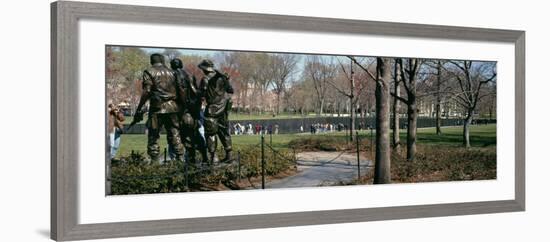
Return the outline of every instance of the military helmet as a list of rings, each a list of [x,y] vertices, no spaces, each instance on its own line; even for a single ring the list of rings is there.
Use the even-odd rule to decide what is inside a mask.
[[[198,66],[201,70],[212,72],[214,72],[214,64],[211,60],[205,59],[203,60],[202,60]]]
[[[175,58],[171,60],[170,63],[171,68],[174,70],[178,69],[183,68],[183,64],[181,60],[182,59],[176,58]]]
[[[150,61],[151,65],[158,64],[156,63],[164,64],[164,56],[158,53],[155,53],[150,56]]]

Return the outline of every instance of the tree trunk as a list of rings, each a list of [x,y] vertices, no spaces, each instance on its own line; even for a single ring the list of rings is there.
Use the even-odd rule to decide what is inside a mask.
[[[377,58],[377,78],[375,94],[376,96],[376,148],[375,165],[374,184],[386,184],[391,182],[391,167],[390,152],[391,150],[389,134],[390,118],[390,89],[389,85],[391,76],[389,68],[390,68],[389,59],[385,58]]]
[[[494,97],[491,101],[491,105],[489,109],[489,120],[492,120],[493,119],[493,115],[494,101]]]
[[[109,157],[106,162],[106,166],[105,189],[105,195],[112,195],[111,185],[112,171],[111,169],[112,165],[112,161]]]
[[[354,100],[355,87],[354,76],[353,66],[353,62],[351,62],[350,67],[350,94],[349,98],[350,102],[350,141],[354,141],[355,127],[355,118],[356,114],[355,110],[356,108]]]
[[[436,125],[436,133],[437,135],[441,135],[442,134],[441,127],[441,113],[440,108],[441,110],[440,100],[438,99],[436,106],[436,121],[435,119]]]
[[[472,121],[473,117],[473,111],[468,110],[468,113],[465,119],[464,118],[463,131],[463,145],[468,148],[470,147],[470,136],[469,138],[470,125]]]
[[[240,97],[241,95],[241,100],[240,102],[242,103],[243,111],[244,112],[246,113],[248,109],[249,111],[250,109],[250,108],[249,106],[247,110],[247,98],[248,89],[246,88],[244,88],[243,91],[242,90]]]
[[[277,93],[277,104],[276,111],[276,115],[279,115],[280,111],[280,94],[282,93],[278,92]]]
[[[409,59],[408,63],[408,67],[403,71],[403,63],[400,63],[401,71],[403,82],[407,92],[407,153],[407,160],[412,163],[415,159],[416,149],[416,142],[417,120],[418,114],[416,88],[416,77],[418,65],[418,59]],[[405,76],[404,71],[408,74],[407,80],[405,80]]]
[[[400,106],[400,101],[397,97],[393,97],[393,107],[392,111],[394,119],[393,120],[393,137],[392,135],[393,141],[393,145],[394,149],[398,152],[400,152],[400,139],[399,135],[400,129],[399,110]],[[394,92],[395,96],[399,96],[400,92],[399,80],[397,75],[397,71],[395,71],[395,79]]]
[[[354,140],[355,128],[355,110],[354,105],[351,97],[350,100],[350,141],[352,141]]]
[[[241,100],[242,92],[238,92],[240,93],[237,96],[237,105],[236,114],[238,115],[240,112],[241,104]]]
[[[319,112],[319,113],[321,117],[324,113],[324,109],[323,111],[324,107],[324,99],[321,99],[320,103]]]
[[[365,105],[366,109],[367,116],[370,116],[371,113],[370,112],[371,110],[369,105],[369,101],[367,100]]]
[[[436,132],[437,136],[442,134],[441,129],[441,61],[438,61],[437,70],[437,83],[436,102]]]
[[[416,142],[417,120],[417,114],[416,101],[414,98],[411,100],[409,100],[409,104],[407,106],[408,125],[407,128],[407,160],[410,161],[414,161],[415,157],[416,149]]]

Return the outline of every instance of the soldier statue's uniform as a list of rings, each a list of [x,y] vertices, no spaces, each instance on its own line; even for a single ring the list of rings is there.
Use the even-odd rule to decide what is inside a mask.
[[[195,163],[196,152],[197,148],[201,155],[203,163],[208,161],[205,142],[199,131],[201,115],[202,98],[202,94],[195,84],[195,78],[190,76],[183,68],[183,64],[181,60],[176,58],[171,61],[170,63],[176,77],[178,85],[178,101],[181,107],[180,118],[180,136],[189,157],[189,162],[193,164]]]
[[[174,148],[174,152],[176,155],[176,159],[181,160],[183,153],[183,149],[179,132],[179,122],[178,115],[180,108],[177,102],[177,95],[178,87],[176,78],[173,71],[168,68],[164,65],[164,57],[159,54],[152,54],[150,58],[151,66],[143,71],[143,77],[142,94],[134,118],[140,120],[143,116],[141,109],[146,102],[149,101],[148,119],[146,124],[148,131],[148,137],[147,152],[153,161],[159,162],[160,152],[159,141],[161,128],[164,127],[167,133],[167,140],[169,145]]]
[[[231,137],[229,131],[228,113],[231,108],[231,98],[230,94],[233,94],[233,89],[229,81],[229,76],[214,69],[214,64],[209,60],[203,60],[198,66],[203,72],[205,76],[203,78],[201,82],[201,88],[206,100],[205,120],[205,133],[208,150],[211,160],[214,160],[217,143],[217,136],[225,149],[225,157],[221,162],[227,162],[231,160],[232,146]]]

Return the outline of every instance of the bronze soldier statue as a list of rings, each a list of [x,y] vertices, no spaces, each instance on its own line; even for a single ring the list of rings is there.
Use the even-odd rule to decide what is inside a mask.
[[[230,94],[233,94],[233,89],[229,81],[229,76],[214,69],[214,65],[212,61],[208,60],[204,60],[197,66],[202,70],[205,75],[201,81],[202,85],[201,89],[204,93],[206,101],[205,120],[205,132],[207,145],[210,158],[213,162],[215,159],[215,153],[217,146],[217,136],[225,149],[225,157],[220,162],[229,162],[232,158],[232,144],[229,129],[228,113],[231,108],[231,98]]]
[[[183,149],[179,132],[179,124],[178,113],[181,109],[177,103],[177,85],[176,78],[173,72],[164,65],[164,57],[160,54],[151,54],[150,59],[151,67],[144,70],[143,75],[142,94],[133,119],[139,120],[143,119],[142,108],[147,101],[149,101],[148,119],[146,124],[148,131],[148,137],[147,152],[153,162],[159,162],[160,151],[159,142],[161,128],[164,127],[167,133],[167,140],[169,145],[173,147],[177,160],[182,160]]]
[[[189,161],[192,165],[196,163],[196,150],[198,150],[202,158],[202,162],[207,162],[208,160],[205,142],[199,131],[201,115],[202,98],[202,94],[195,84],[196,80],[194,76],[192,78],[183,68],[183,62],[178,58],[171,60],[170,65],[176,77],[178,85],[178,101],[181,107],[180,118],[180,136],[186,150]]]

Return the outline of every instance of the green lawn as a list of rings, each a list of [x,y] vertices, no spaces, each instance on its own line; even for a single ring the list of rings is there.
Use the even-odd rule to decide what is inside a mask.
[[[147,136],[143,134],[129,134],[121,136],[121,144],[117,156],[125,156],[131,153],[132,150],[140,152],[146,152]],[[297,137],[306,135],[308,134],[281,134],[279,135],[273,135],[271,141],[269,136],[265,135],[265,140],[266,144],[271,144],[275,149],[288,148],[288,143],[293,139]],[[260,136],[256,135],[240,135],[238,136],[232,136],[232,140],[234,149],[238,150],[240,147],[250,145],[260,145]],[[166,135],[161,135],[160,141],[161,153],[167,146]],[[218,147],[222,147],[220,143]]]
[[[265,113],[261,114],[255,113],[249,115],[249,114],[240,113],[238,114],[234,113],[230,113],[229,118],[229,120],[233,121],[248,120],[267,120],[267,119],[271,120],[278,119],[291,119],[308,118],[312,118],[319,117],[314,113],[309,113],[309,114],[304,116],[304,115],[289,113],[282,113],[278,115],[274,116],[270,113]],[[130,124],[132,122],[133,118],[132,116],[126,116],[125,119],[124,123],[126,124]],[[139,123],[145,123],[145,122],[147,118],[145,114],[144,120]]]
[[[455,126],[453,127],[442,127],[443,134],[439,136],[435,134],[435,128],[424,128],[418,129],[417,134],[418,144],[426,144],[445,145],[462,146],[462,127]],[[475,147],[483,147],[496,145],[496,125],[472,125],[470,133],[471,145]],[[121,136],[121,144],[117,156],[124,156],[130,154],[132,150],[145,153],[146,149],[147,137],[143,134],[129,134]],[[271,143],[275,149],[288,148],[288,143],[293,139],[300,137],[307,137],[312,135],[308,133],[300,134],[285,134],[273,135],[271,142],[269,135],[265,136],[266,145]],[[232,137],[234,149],[239,149],[239,147],[247,145],[256,145],[260,143],[260,136],[256,135],[241,135]],[[345,142],[348,132],[335,132],[333,133],[316,134],[316,136],[332,136]],[[166,136],[162,135],[160,140],[161,152],[167,146],[166,141]],[[364,130],[359,133],[361,138],[370,138],[370,131]],[[406,130],[401,130],[400,135],[402,143],[406,143]]]
[[[424,144],[437,144],[452,145],[461,146],[463,140],[462,136],[463,132],[462,130],[462,126],[454,126],[452,127],[442,127],[442,132],[443,134],[439,136],[435,134],[435,128],[425,128],[417,130],[417,142]],[[496,145],[496,124],[491,124],[489,125],[472,125],[470,131],[470,140],[471,146],[476,147],[481,147],[492,146]],[[400,134],[401,141],[406,143],[406,131],[404,129]]]

